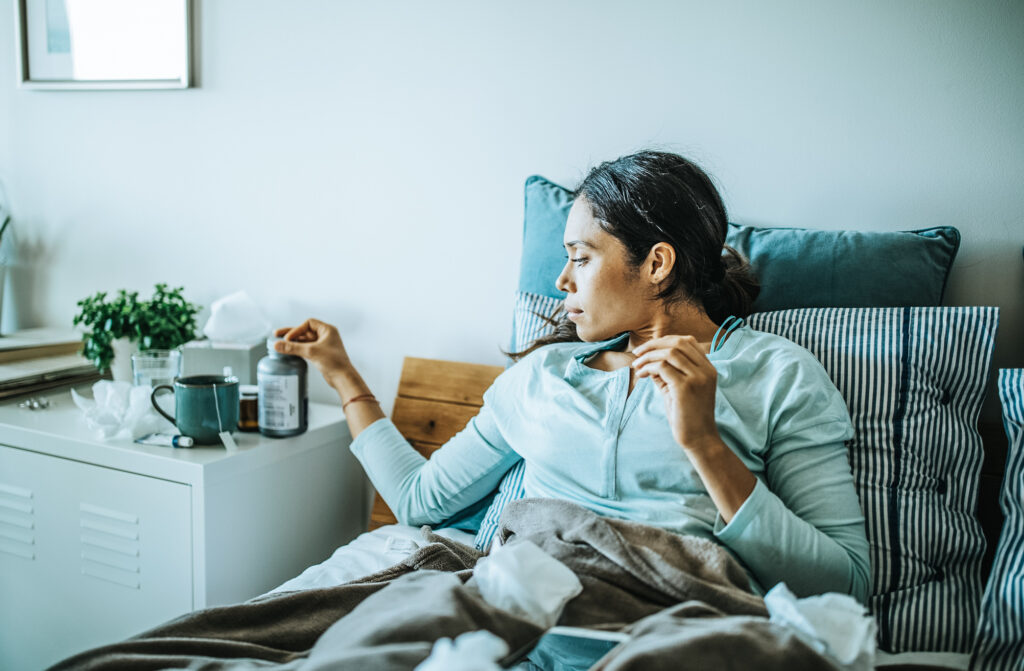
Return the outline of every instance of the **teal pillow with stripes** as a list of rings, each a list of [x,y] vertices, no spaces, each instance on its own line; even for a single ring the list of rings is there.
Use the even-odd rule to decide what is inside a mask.
[[[552,326],[549,320],[553,318],[562,305],[562,299],[549,296],[520,291],[516,293],[514,305],[512,331],[510,346],[510,352],[522,352],[533,342],[538,338],[548,334],[552,331]]]
[[[488,552],[498,529],[499,518],[505,507],[512,501],[523,498],[525,494],[523,487],[523,476],[525,468],[525,462],[521,460],[507,472],[500,483],[497,492],[484,515],[480,527],[474,539],[474,544],[479,551]]]
[[[984,398],[998,318],[997,307],[907,307],[903,308],[815,308],[753,314],[748,321],[752,327],[784,336],[809,350],[820,361],[847,402],[856,434],[848,447],[855,484],[864,512],[871,555],[873,589],[868,606],[878,621],[878,647],[889,652],[938,651],[970,653],[977,624],[982,591],[981,566],[986,542],[975,514],[979,477],[984,455],[977,421]]]
[[[989,579],[982,600],[979,624],[969,668],[981,671],[1007,671],[1024,668],[1024,369],[1000,369],[998,380],[998,389],[1003,412],[1003,420],[1009,443],[1004,478],[1000,494],[1000,506],[1005,519]]]
[[[919,651],[970,652],[979,613],[984,536],[975,515],[978,478],[983,459],[983,445],[976,427],[986,385],[998,319],[998,307],[907,307],[903,308],[807,308],[754,314],[747,319],[752,327],[786,337],[809,350],[820,361],[847,402],[856,433],[850,445],[851,467],[864,513],[871,552],[873,591],[868,604],[879,624],[879,647],[890,652]],[[560,303],[556,298],[520,292],[516,301],[516,335],[512,350],[520,350],[551,328],[536,313],[550,316]],[[509,484],[491,503],[477,537],[478,547],[488,547],[506,502],[522,496],[522,472],[507,476]]]
[[[544,317],[552,317],[560,307],[562,302],[560,298],[535,294],[528,292],[517,292],[514,305],[512,335],[509,352],[519,352],[524,350],[536,339],[550,332],[553,327]],[[522,484],[524,464],[521,460],[506,474],[499,485],[498,490],[484,514],[475,538],[475,546],[482,551],[488,551],[498,527],[498,522],[501,513],[507,504],[524,496]]]

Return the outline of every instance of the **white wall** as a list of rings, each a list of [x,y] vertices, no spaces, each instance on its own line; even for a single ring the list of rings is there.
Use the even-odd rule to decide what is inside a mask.
[[[1003,310],[996,364],[1024,366],[1024,263],[1024,169],[1024,3],[947,0],[660,2],[344,2],[336,0],[196,0],[199,87],[184,91],[42,92],[15,88],[12,0],[0,14],[0,172],[17,210],[17,246],[2,329],[70,323],[78,299],[97,290],[150,289],[156,281],[184,285],[190,298],[203,304],[240,288],[251,292],[281,326],[312,314],[340,325],[352,356],[382,399],[393,398],[403,355],[502,363],[520,251],[523,179],[536,172],[571,186],[596,162],[651,145],[689,154],[716,175],[735,221],[775,225],[896,230],[947,224],[959,227],[965,238],[947,297],[950,304],[998,304]],[[313,396],[330,397],[321,383]]]

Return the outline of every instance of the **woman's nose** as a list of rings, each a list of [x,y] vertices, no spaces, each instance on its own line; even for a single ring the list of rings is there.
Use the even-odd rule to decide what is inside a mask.
[[[569,292],[569,280],[568,275],[569,263],[568,261],[556,280],[555,285],[557,290],[567,293]]]

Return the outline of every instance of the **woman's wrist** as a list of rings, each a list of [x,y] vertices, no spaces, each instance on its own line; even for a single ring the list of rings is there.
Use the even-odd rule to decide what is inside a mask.
[[[702,439],[696,439],[688,441],[682,446],[685,452],[693,457],[711,459],[719,457],[726,452],[732,452],[717,434],[708,436]]]
[[[334,369],[323,374],[329,385],[336,390],[343,401],[358,395],[370,394],[371,392],[359,373],[350,365]]]
[[[684,449],[725,522],[729,522],[749,496],[756,484],[756,478],[748,468],[719,436],[706,442],[696,443]]]
[[[713,424],[708,428],[693,431],[687,436],[681,440],[680,444],[684,451],[694,457],[713,457],[721,454],[723,450],[727,452],[732,452],[722,439],[717,427]]]
[[[368,393],[366,394],[361,394],[348,398],[347,400],[343,399],[342,406],[343,411],[349,404],[364,402],[369,403],[373,403],[379,406],[380,404],[378,400],[372,393]]]

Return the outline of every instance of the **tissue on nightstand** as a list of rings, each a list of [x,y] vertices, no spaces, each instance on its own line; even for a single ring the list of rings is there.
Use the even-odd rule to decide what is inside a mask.
[[[109,439],[123,437],[137,438],[148,433],[174,430],[175,426],[156,413],[151,405],[151,391],[148,386],[134,386],[127,382],[115,382],[101,379],[92,386],[93,398],[87,398],[71,388],[71,395],[75,404],[84,414],[86,423],[99,439]]]
[[[238,377],[241,384],[257,384],[256,369],[259,360],[267,354],[266,339],[271,331],[271,324],[254,300],[243,290],[215,300],[211,307],[211,315],[202,330],[206,338],[185,343],[183,350],[182,375],[223,375],[225,368],[230,368],[232,374]]]
[[[254,300],[243,290],[215,300],[211,306],[211,315],[203,329],[203,334],[212,341],[216,343],[253,344],[265,341],[271,330],[271,324]]]

